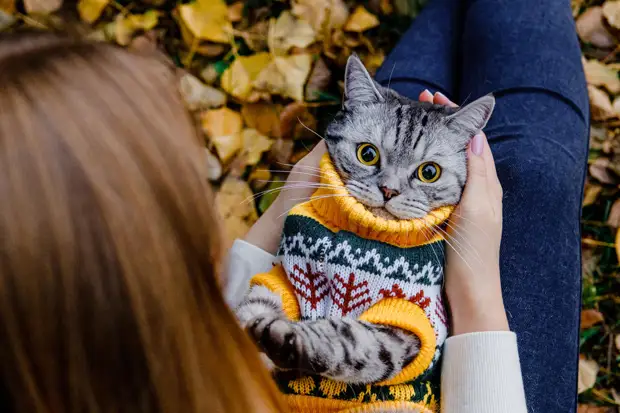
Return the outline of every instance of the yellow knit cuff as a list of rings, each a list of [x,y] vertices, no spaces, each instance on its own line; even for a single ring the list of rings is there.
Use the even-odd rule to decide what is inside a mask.
[[[263,286],[275,293],[280,295],[282,302],[284,314],[293,321],[298,321],[301,316],[300,308],[293,287],[287,277],[282,265],[278,264],[273,267],[268,273],[260,273],[256,275],[251,279],[250,284],[251,286],[258,285]]]
[[[365,311],[358,319],[372,323],[397,327],[415,334],[420,339],[421,345],[420,352],[411,363],[404,368],[401,372],[391,379],[377,384],[382,385],[391,385],[403,383],[414,379],[426,371],[432,362],[436,348],[436,338],[434,329],[432,325],[424,312],[418,305],[400,298],[387,298],[380,301]]]

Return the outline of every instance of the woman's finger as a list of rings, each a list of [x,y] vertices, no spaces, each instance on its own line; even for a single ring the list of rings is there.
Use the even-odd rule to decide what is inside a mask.
[[[425,89],[424,91],[420,93],[419,98],[420,101],[422,102],[426,102],[433,103],[433,96],[429,91]]]
[[[433,103],[452,107],[457,107],[458,105],[453,102],[440,92],[436,92],[433,97]]]

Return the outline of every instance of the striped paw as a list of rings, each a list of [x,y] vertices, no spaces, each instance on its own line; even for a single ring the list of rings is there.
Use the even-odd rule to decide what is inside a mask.
[[[276,366],[282,369],[297,369],[302,367],[300,362],[306,357],[303,357],[303,346],[301,338],[296,332],[295,323],[275,314],[263,314],[256,317],[248,323],[248,332],[258,345],[261,350],[271,359]]]

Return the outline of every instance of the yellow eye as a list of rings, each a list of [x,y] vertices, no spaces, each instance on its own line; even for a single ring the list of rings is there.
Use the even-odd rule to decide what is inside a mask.
[[[379,152],[377,148],[373,145],[369,143],[364,143],[357,146],[357,157],[360,162],[364,165],[369,166],[373,166],[377,164],[379,160]]]
[[[441,169],[439,165],[433,162],[427,162],[420,165],[417,169],[416,173],[416,177],[421,181],[425,183],[432,183],[438,180],[441,174]]]

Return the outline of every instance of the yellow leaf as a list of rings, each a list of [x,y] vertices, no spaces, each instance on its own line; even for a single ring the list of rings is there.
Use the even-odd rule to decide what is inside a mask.
[[[270,21],[267,41],[270,51],[277,55],[283,55],[293,46],[301,48],[305,48],[315,41],[316,35],[310,24],[305,21],[294,18],[289,11],[284,11],[277,19],[271,19]]]
[[[377,17],[371,13],[367,11],[364,7],[360,5],[355,10],[346,23],[344,27],[344,31],[358,32],[362,32],[369,29],[373,28],[379,25],[379,21]]]
[[[593,387],[596,382],[596,377],[599,371],[599,367],[595,360],[589,360],[580,358],[579,361],[578,386],[578,394],[579,394]]]
[[[226,94],[217,89],[204,84],[197,78],[190,74],[186,74],[181,77],[179,85],[179,91],[188,109],[193,110],[207,109],[219,107],[226,103]]]
[[[221,87],[230,94],[240,99],[244,100],[248,98],[252,90],[252,84],[260,72],[270,63],[271,57],[266,51],[249,56],[241,56],[237,58],[225,72],[221,75]]]
[[[153,29],[158,24],[160,13],[154,10],[151,10],[143,14],[131,14],[124,16],[121,14],[117,15],[115,29],[117,43],[124,46],[128,45],[131,41],[134,33],[139,30],[147,31]]]
[[[590,106],[592,118],[595,120],[605,120],[617,116],[614,111],[612,104],[609,97],[606,93],[599,89],[593,86],[589,85],[587,86],[590,102]]]
[[[0,12],[2,12],[0,15],[0,20],[6,18],[1,14],[11,14],[15,12],[15,0],[0,0]]]
[[[345,23],[349,15],[348,9],[343,0],[292,0],[291,4],[292,8],[292,14],[309,22],[312,27],[317,33],[329,35],[332,29],[337,29],[342,27]]]
[[[603,321],[604,321],[603,315],[597,310],[593,309],[585,309],[581,311],[581,315],[580,328],[583,329],[589,328]]]
[[[10,27],[17,19],[15,16],[11,15],[9,11],[7,10],[3,10],[0,6],[0,31],[4,30],[6,28]],[[8,4],[7,7],[8,9]]]
[[[603,4],[602,9],[602,13],[604,17],[607,21],[609,25],[617,29],[620,29],[620,1],[608,1]]]
[[[234,3],[229,6],[228,7],[228,17],[231,22],[237,22],[241,21],[243,16],[244,3],[243,1],[239,1],[235,3]]]
[[[87,23],[93,23],[100,17],[104,10],[110,2],[110,0],[80,0],[77,6],[80,17]]]
[[[224,243],[224,248],[228,247],[231,241],[237,238],[243,238],[251,226],[258,218],[254,203],[251,199],[253,194],[247,183],[243,180],[228,176],[223,182],[215,198],[216,207],[223,219],[228,241]]]
[[[62,6],[63,0],[24,0],[24,7],[27,13],[37,13],[46,14],[51,13],[57,10]]]
[[[222,109],[210,110],[202,114],[201,118],[202,128],[208,136],[210,140],[214,144],[221,161],[225,163],[232,158],[232,156],[240,150],[242,144],[240,132],[242,129],[242,119],[239,113],[228,108],[220,108]]]
[[[241,138],[244,156],[246,157],[246,163],[249,165],[254,165],[258,163],[263,153],[269,150],[273,144],[273,141],[267,137],[261,134],[255,129],[248,129],[241,131]]]
[[[616,40],[612,34],[605,28],[603,20],[603,12],[602,7],[598,6],[586,8],[586,11],[579,16],[576,21],[576,28],[579,38],[586,43],[591,43],[597,47],[602,48],[610,48],[614,46],[616,42]]]
[[[212,181],[216,181],[221,177],[222,173],[222,168],[221,164],[216,156],[209,151],[209,149],[205,148],[206,159],[207,173],[208,179]]]
[[[232,27],[228,15],[228,9],[226,3],[222,0],[197,0],[195,2],[179,6],[179,14],[182,21],[192,34],[195,37],[199,39],[222,43],[228,43],[230,34]]]
[[[609,67],[597,60],[592,59],[584,62],[584,67],[587,83],[594,86],[604,86],[607,90],[613,94],[616,94],[620,92],[620,79],[618,79],[618,70]]]
[[[280,122],[280,114],[282,110],[281,106],[268,103],[258,102],[260,103],[252,103],[243,105],[241,111],[245,124],[250,128],[254,128],[264,135],[272,137],[280,137],[281,133]]]
[[[285,83],[285,89],[283,94],[281,95],[290,97],[298,101],[303,101],[304,97],[304,86],[311,69],[312,63],[312,56],[308,54],[299,54],[286,57],[276,57],[274,60],[275,65],[284,77]]]

